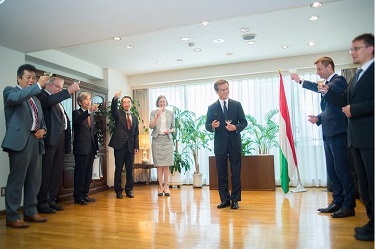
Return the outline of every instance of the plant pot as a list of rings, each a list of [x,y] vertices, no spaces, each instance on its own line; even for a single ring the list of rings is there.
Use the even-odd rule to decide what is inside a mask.
[[[202,178],[203,174],[199,173],[200,174],[192,174],[193,178],[193,187],[196,188],[202,188],[203,182]]]

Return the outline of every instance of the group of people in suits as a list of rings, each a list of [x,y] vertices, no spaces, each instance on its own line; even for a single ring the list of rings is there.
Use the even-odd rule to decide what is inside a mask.
[[[322,213],[331,213],[332,218],[343,218],[355,215],[355,183],[353,179],[353,175],[357,177],[359,187],[360,197],[366,209],[369,220],[367,224],[354,228],[354,236],[357,240],[368,241],[374,241],[374,38],[373,34],[366,33],[353,38],[351,52],[353,63],[359,65],[356,75],[348,84],[345,78],[336,74],[333,60],[328,57],[321,57],[315,63],[317,74],[326,81],[322,84],[301,79],[297,73],[291,73],[291,79],[302,85],[303,88],[322,94],[321,107],[322,112],[317,115],[308,115],[308,121],[317,125],[322,125],[327,172],[333,188],[332,201],[327,207],[317,209]],[[228,98],[229,92],[229,83],[223,79],[214,83],[214,88],[219,97],[217,101],[208,107],[206,126],[206,130],[214,133],[214,150],[218,175],[218,186],[221,203],[216,208],[223,208],[230,207],[235,210],[239,208],[238,202],[241,198],[241,185],[240,181],[241,161],[241,138],[240,133],[247,125],[246,119],[240,103]],[[229,192],[228,181],[228,158],[230,163],[232,186],[233,191]],[[354,162],[355,168],[355,174],[353,174],[348,161],[348,147]]]
[[[28,64],[24,64],[17,69],[17,83],[16,87],[8,86],[3,90],[6,131],[2,144],[3,150],[8,153],[10,169],[7,182],[5,195],[6,215],[6,225],[15,228],[29,228],[29,222],[46,222],[48,218],[42,217],[39,213],[52,214],[65,209],[56,202],[62,176],[65,153],[69,153],[71,149],[71,131],[69,118],[61,102],[81,88],[75,83],[64,89],[64,80],[58,77],[42,76],[37,80],[37,72],[35,66]],[[97,110],[97,106],[91,106],[91,97],[89,93],[83,92],[77,96],[77,101],[81,108],[73,112],[74,146],[73,152],[75,157],[74,197],[75,203],[84,205],[96,200],[87,196],[92,176],[92,166],[95,155],[98,149],[97,139],[95,135],[95,128],[90,126],[90,121],[94,125],[93,112]],[[18,211],[21,205],[22,191],[24,191],[23,212],[23,220]]]

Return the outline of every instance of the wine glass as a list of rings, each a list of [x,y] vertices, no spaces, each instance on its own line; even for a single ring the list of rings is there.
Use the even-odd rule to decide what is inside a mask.
[[[52,77],[53,75],[53,73],[51,72],[44,72],[44,76],[47,76]]]
[[[80,80],[73,80],[73,84],[74,83],[79,85],[81,82]]]
[[[317,81],[318,87],[319,92],[322,85],[323,87],[325,80],[324,79],[320,79]]]
[[[226,119],[225,122],[227,125],[231,124],[232,120],[228,119]]]

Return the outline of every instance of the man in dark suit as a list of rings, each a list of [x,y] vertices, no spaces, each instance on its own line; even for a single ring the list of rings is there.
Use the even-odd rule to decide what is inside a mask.
[[[241,199],[241,184],[240,180],[241,166],[241,137],[240,132],[247,126],[247,122],[241,103],[237,101],[228,98],[229,92],[229,83],[225,80],[219,80],[214,84],[214,88],[220,99],[208,107],[206,124],[205,125],[207,131],[214,132],[214,149],[218,178],[218,185],[221,202],[216,208],[224,208],[229,206],[233,209],[238,209],[239,207],[238,203]],[[228,180],[228,157],[230,162],[231,174],[232,190],[231,194],[229,193]]]
[[[353,63],[359,65],[356,75],[351,81],[346,91],[342,94],[337,93],[331,89],[326,85],[319,87],[320,92],[326,93],[324,97],[326,101],[342,107],[342,112],[347,116],[348,126],[348,145],[355,163],[361,197],[366,209],[370,221],[362,227],[355,227],[355,238],[359,240],[374,241],[374,38],[373,34],[366,33],[353,38],[351,51]]]
[[[4,109],[6,124],[6,133],[2,145],[3,150],[8,152],[10,171],[8,177],[5,196],[6,216],[6,225],[15,228],[25,228],[29,227],[28,221],[35,222],[45,222],[48,220],[42,217],[38,214],[36,197],[40,188],[41,180],[41,159],[44,152],[44,147],[43,138],[47,131],[40,102],[35,96],[41,91],[49,77],[42,75],[36,83],[36,68],[28,63],[19,67],[17,71],[17,81],[18,85],[14,87],[8,86],[3,90]],[[24,218],[22,221],[18,212],[22,197],[22,188],[24,191],[24,199],[23,210]]]
[[[74,189],[73,196],[75,204],[85,205],[89,202],[95,202],[95,199],[88,196],[89,190],[92,178],[93,162],[96,154],[99,149],[97,137],[95,130],[95,126],[93,113],[98,109],[98,105],[92,105],[91,95],[87,92],[80,92],[77,99],[80,109],[73,111],[73,129],[74,133],[73,148],[73,153],[75,158],[74,179]]]
[[[342,112],[340,107],[332,104],[322,99],[321,104],[321,108],[322,112],[316,116],[310,114],[308,120],[313,124],[322,125],[322,129],[326,162],[327,172],[332,185],[333,193],[332,192],[333,200],[326,208],[317,209],[322,213],[331,213],[332,218],[341,218],[355,216],[355,190],[353,177],[349,166],[348,159],[346,121],[346,117]],[[320,57],[315,63],[317,74],[321,79],[321,84],[327,84],[334,91],[340,94],[346,90],[347,86],[347,82],[343,76],[339,76],[334,72],[335,66],[333,60],[328,57]],[[303,88],[319,93],[318,88],[318,83],[312,82],[305,80],[301,80],[297,73],[292,73],[291,78],[302,85]]]
[[[66,89],[63,89],[64,83],[64,79],[57,77],[52,77],[46,84],[45,89],[39,94],[37,96],[41,103],[48,132],[44,139],[45,149],[45,153],[42,158],[42,177],[41,186],[37,197],[38,199],[38,205],[37,205],[39,213],[47,213],[49,214],[64,210],[64,208],[56,203],[58,193],[61,181],[64,164],[64,159],[65,153],[70,153],[71,149],[71,130],[69,118],[60,102],[71,97],[69,96],[79,89],[79,85],[74,83]]]
[[[118,110],[118,99],[121,95],[120,91],[116,92],[111,104],[111,114],[114,119],[116,127],[114,132],[110,140],[109,145],[110,147],[114,148],[115,164],[114,189],[116,193],[116,198],[121,199],[123,198],[122,191],[122,183],[121,176],[124,163],[125,163],[126,175],[125,193],[128,198],[134,198],[133,189],[133,178],[134,156],[139,150],[139,133],[138,120],[136,116],[132,115],[130,111],[132,102],[131,96],[124,96],[121,100],[122,109]]]

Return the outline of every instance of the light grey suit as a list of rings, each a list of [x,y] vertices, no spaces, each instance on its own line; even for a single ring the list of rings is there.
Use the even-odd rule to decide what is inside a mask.
[[[166,126],[172,131],[174,131],[175,127],[175,121],[173,112],[169,110],[165,110],[166,114]],[[157,138],[158,134],[160,134],[160,129],[161,123],[160,118],[159,118],[155,126],[153,127],[150,126],[151,129],[153,129],[151,135],[153,138]],[[151,124],[156,117],[159,110],[158,110],[152,110],[150,116],[150,122]],[[169,133],[168,135],[171,140],[172,138],[172,133]]]
[[[42,108],[39,100],[34,96],[42,90],[39,85],[35,84],[25,88],[7,86],[3,91],[4,109],[6,124],[6,133],[2,145],[3,150],[9,153],[9,157],[10,171],[7,182],[5,199],[6,209],[6,219],[12,222],[21,218],[17,210],[20,206],[22,195],[22,188],[24,188],[24,215],[28,216],[32,216],[38,213],[36,207],[37,201],[36,197],[40,188],[41,178],[41,156],[44,152],[44,144],[43,139],[36,139],[31,131],[33,120],[33,113],[28,101],[29,98],[33,98],[38,110],[38,116],[39,128],[47,130],[44,121]]]

